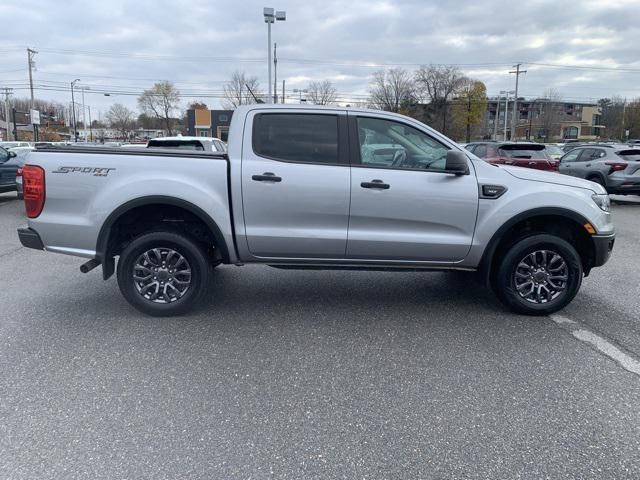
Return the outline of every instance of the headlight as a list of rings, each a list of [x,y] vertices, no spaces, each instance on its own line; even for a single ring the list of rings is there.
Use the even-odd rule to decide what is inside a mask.
[[[592,197],[593,201],[597,204],[600,209],[606,212],[610,212],[610,199],[608,194],[594,194],[596,195],[592,195]]]

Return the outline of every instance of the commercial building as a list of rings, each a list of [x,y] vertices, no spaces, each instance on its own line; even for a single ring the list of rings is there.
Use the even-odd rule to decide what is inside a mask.
[[[186,117],[186,125],[187,135],[191,136],[216,137],[226,142],[228,138],[229,127],[234,110],[226,110],[188,109]]]
[[[557,101],[541,98],[529,100],[520,97],[518,103],[516,127],[516,141],[525,139],[549,141],[574,139],[595,140],[608,137],[601,122],[601,107],[593,103],[588,103]],[[505,98],[492,97],[488,101],[483,136],[487,138],[504,139],[505,112]],[[510,133],[512,117],[513,99],[509,99],[506,113],[507,139],[510,139]]]

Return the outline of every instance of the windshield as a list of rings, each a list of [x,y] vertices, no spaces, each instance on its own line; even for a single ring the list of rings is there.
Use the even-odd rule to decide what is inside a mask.
[[[545,148],[546,152],[550,155],[556,156],[557,155],[558,157],[563,155],[564,153],[562,149],[555,145],[547,145]]]

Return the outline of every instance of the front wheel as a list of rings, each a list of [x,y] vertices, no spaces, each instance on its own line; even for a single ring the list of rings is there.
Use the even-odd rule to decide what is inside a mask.
[[[141,235],[133,240],[121,253],[117,268],[118,285],[123,295],[130,304],[140,311],[152,316],[171,316],[185,313],[200,300],[208,284],[209,267],[206,255],[201,247],[190,238],[179,233],[160,231]]]
[[[498,296],[505,305],[515,312],[530,315],[545,315],[553,313],[563,308],[573,300],[581,285],[583,274],[582,262],[579,255],[573,246],[561,238],[547,234],[537,234],[523,239],[512,245],[499,264],[495,280],[495,289]]]

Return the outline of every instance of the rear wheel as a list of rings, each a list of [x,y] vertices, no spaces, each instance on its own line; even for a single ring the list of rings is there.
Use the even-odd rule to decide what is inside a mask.
[[[185,313],[200,300],[207,286],[209,274],[209,266],[206,255],[202,248],[189,237],[179,233],[160,231],[141,235],[135,239],[121,252],[117,270],[118,285],[123,295],[132,306],[144,313],[154,316],[171,316]]]
[[[525,238],[513,244],[499,264],[495,280],[495,291],[502,302],[514,312],[531,315],[547,315],[562,309],[573,300],[581,285],[583,274],[582,263],[579,255],[572,245],[560,238],[549,234],[537,234]]]
[[[605,183],[601,177],[597,175],[595,175],[587,178],[587,180],[597,183],[602,186],[604,187],[605,185]]]

